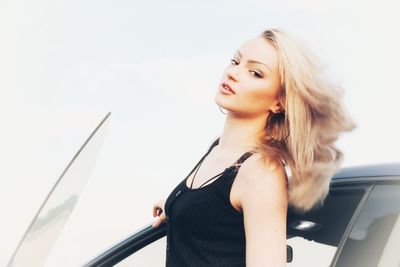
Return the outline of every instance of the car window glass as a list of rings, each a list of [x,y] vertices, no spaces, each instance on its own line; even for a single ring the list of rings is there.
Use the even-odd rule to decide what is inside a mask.
[[[52,260],[60,260],[49,257],[50,252],[78,201],[83,190],[90,176],[104,140],[109,120],[110,113],[108,113],[99,124],[77,152],[57,180],[40,207],[17,247],[7,266],[43,266],[45,263],[53,266]]]
[[[329,266],[350,221],[362,198],[365,193],[365,189],[358,187],[348,188],[332,188],[323,205],[312,210],[304,214],[299,213],[294,210],[289,208],[287,222],[287,231],[288,237],[287,244],[291,246],[293,250],[293,261],[287,264],[289,267],[300,266],[318,267],[325,266]]]
[[[400,245],[400,185],[376,185],[357,219],[346,241],[338,259],[336,266],[362,266],[366,267],[373,266],[400,266],[400,256],[398,252]]]

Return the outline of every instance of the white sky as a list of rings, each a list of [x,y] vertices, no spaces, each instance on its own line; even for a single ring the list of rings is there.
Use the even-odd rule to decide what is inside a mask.
[[[49,264],[72,266],[83,263],[109,246],[153,220],[151,209],[153,203],[167,196],[177,183],[183,179],[206,150],[211,140],[222,131],[224,116],[213,101],[220,77],[233,52],[246,40],[257,35],[265,28],[279,26],[306,40],[331,68],[335,76],[342,81],[346,92],[344,101],[349,112],[359,126],[356,130],[343,136],[337,145],[345,152],[344,166],[399,161],[400,111],[397,107],[400,97],[398,82],[400,75],[400,34],[398,29],[400,10],[399,4],[394,1],[275,1],[87,1],[68,0],[10,1],[4,0],[0,2],[0,149],[0,209],[3,215],[0,224],[0,265],[5,265],[46,194],[76,151],[97,124],[109,110],[112,114],[107,137],[91,178],[53,252],[49,259]]]

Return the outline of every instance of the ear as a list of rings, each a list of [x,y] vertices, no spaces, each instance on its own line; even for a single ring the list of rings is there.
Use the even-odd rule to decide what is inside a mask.
[[[273,105],[270,106],[269,110],[273,113],[278,113],[282,112],[282,110],[280,102],[278,100],[274,102]]]

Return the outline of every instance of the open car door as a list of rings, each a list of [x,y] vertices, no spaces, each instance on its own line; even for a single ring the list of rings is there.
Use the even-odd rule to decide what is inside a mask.
[[[12,256],[7,266],[12,267],[39,266],[43,266],[48,255],[76,204],[85,185],[89,178],[101,148],[111,113],[109,112],[102,120],[90,135],[74,156],[55,183],[43,202],[28,228],[22,238]]]

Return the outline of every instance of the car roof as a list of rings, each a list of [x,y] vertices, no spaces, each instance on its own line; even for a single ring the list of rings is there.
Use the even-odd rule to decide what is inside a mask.
[[[381,163],[369,164],[350,166],[341,168],[340,170],[333,175],[332,180],[336,180],[348,178],[354,178],[361,177],[359,178],[372,177],[381,177],[400,176],[400,162],[389,162],[387,163]]]

